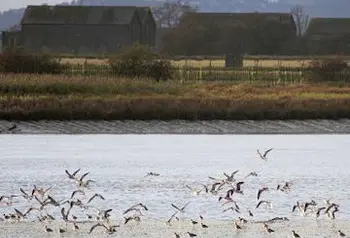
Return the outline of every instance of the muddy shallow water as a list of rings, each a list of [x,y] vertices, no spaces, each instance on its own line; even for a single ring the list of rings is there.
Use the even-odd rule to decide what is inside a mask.
[[[95,181],[89,189],[85,189],[86,194],[77,196],[85,203],[95,193],[103,194],[105,200],[95,199],[83,209],[77,207],[72,210],[78,221],[87,221],[87,214],[96,214],[98,210],[112,208],[111,223],[122,225],[113,236],[120,237],[174,237],[173,232],[181,233],[190,232],[197,233],[199,237],[291,237],[291,230],[295,229],[302,237],[337,237],[336,229],[342,229],[345,233],[350,234],[350,161],[347,155],[350,142],[350,135],[181,135],[0,135],[0,195],[20,194],[20,187],[29,193],[34,185],[45,188],[51,187],[49,194],[59,202],[70,198],[72,191],[78,188],[76,182],[68,178],[64,170],[72,171],[80,167],[79,176],[88,171],[87,178]],[[65,228],[60,212],[61,207],[50,206],[40,212],[36,211],[29,214],[25,221],[17,222],[1,222],[0,237],[36,237],[40,236],[59,237],[58,228]],[[226,188],[216,195],[202,191],[198,195],[185,186],[202,189],[202,184],[214,183],[207,177],[224,178],[223,172],[230,173],[239,170],[235,177],[239,181],[245,181],[242,187],[244,194],[234,194],[233,198],[240,207],[240,214],[232,211],[222,212],[231,204],[225,205],[218,201],[218,197],[225,194]],[[331,220],[326,214],[322,214],[317,222],[314,212],[303,216],[298,212],[291,213],[291,208],[297,201],[306,202],[312,199],[317,202],[317,207],[325,206],[324,200],[329,199],[340,206],[335,220]],[[125,209],[138,202],[146,204],[149,211],[144,211],[139,224],[131,223],[124,226]],[[38,202],[34,200],[28,201],[20,197],[13,199],[13,203],[9,206],[2,202],[0,208],[0,214],[13,213],[15,208],[23,212],[32,206],[37,208]],[[81,226],[79,231],[73,231],[71,224],[63,237],[107,237],[101,227],[88,236],[88,232],[93,222]],[[267,220],[275,217],[286,217],[291,221],[269,225],[277,232],[270,236],[265,233],[261,225],[254,222]],[[164,223],[174,212],[171,202],[180,206],[190,201],[185,213],[177,215],[180,221],[176,221],[169,227]],[[264,200],[271,201],[273,206],[256,208],[257,202],[257,190],[263,186],[269,186],[271,190],[263,195]],[[233,227],[233,221],[239,217],[243,217],[253,224],[243,225],[243,230],[237,233]],[[266,162],[260,159],[256,152],[258,148],[262,151],[273,147]],[[293,184],[290,191],[282,192],[275,189],[277,185],[289,181]],[[38,223],[38,217],[49,213],[57,219],[53,222]],[[210,227],[206,229],[191,224],[190,219],[199,220],[199,214],[204,217],[203,222]],[[54,234],[45,234],[44,223],[54,230]],[[145,176],[150,171],[161,174],[157,177]],[[245,178],[252,170],[259,175]],[[254,217],[248,216],[248,209],[254,213]]]

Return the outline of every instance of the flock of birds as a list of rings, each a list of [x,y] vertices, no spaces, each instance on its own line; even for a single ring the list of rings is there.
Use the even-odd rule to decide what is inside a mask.
[[[85,223],[91,224],[87,234],[94,233],[96,229],[102,229],[108,234],[114,234],[122,226],[132,222],[140,223],[145,214],[149,210],[147,206],[141,202],[137,203],[123,211],[124,220],[115,225],[111,217],[112,208],[108,209],[102,209],[93,204],[95,200],[105,200],[105,198],[101,193],[92,192],[91,188],[95,181],[89,178],[90,172],[81,173],[81,168],[73,172],[65,171],[68,180],[75,184],[75,188],[66,199],[58,199],[51,194],[51,187],[46,188],[42,188],[35,185],[29,191],[19,188],[18,194],[4,195],[0,196],[0,205],[4,205],[13,209],[11,213],[5,213],[0,220],[2,222],[13,222],[28,221],[32,219],[40,222],[43,226],[44,231],[50,233],[64,233],[71,229],[78,231],[80,230],[80,224]],[[199,188],[194,188],[188,185],[184,186],[196,195],[204,194],[216,197],[217,202],[221,203],[224,208],[222,212],[231,212],[239,217],[232,224],[232,228],[238,231],[243,230],[250,223],[261,223],[263,229],[267,234],[271,234],[275,232],[272,223],[280,221],[289,221],[288,217],[278,217],[265,221],[253,221],[254,213],[260,209],[272,207],[272,201],[264,198],[265,194],[271,191],[276,191],[288,194],[294,185],[291,181],[284,182],[274,187],[263,186],[256,191],[256,206],[252,209],[247,209],[246,218],[242,215],[244,212],[239,203],[237,198],[241,196],[244,197],[244,189],[247,178],[259,176],[256,172],[251,172],[241,179],[236,179],[239,169],[229,174],[223,173],[224,177],[220,178],[208,177],[210,181],[208,184],[201,184]],[[316,220],[321,216],[324,216],[331,220],[336,219],[336,213],[339,212],[340,205],[331,201],[331,199],[323,200],[324,204],[315,201],[311,199],[308,201],[299,201],[291,207],[291,213],[299,212],[301,216],[314,216]],[[169,226],[181,219],[180,215],[186,213],[186,209],[191,202],[188,202],[182,206],[172,203],[168,205],[173,209],[172,215],[164,223]],[[199,214],[199,219],[188,219],[193,226],[197,225],[204,229],[210,229],[203,216]],[[174,237],[178,238],[184,235],[190,237],[196,237],[200,235],[192,231],[185,231],[183,232],[174,232]],[[267,162],[269,153],[273,149],[269,149],[262,153],[257,149],[257,153],[262,160]],[[28,203],[29,207],[21,211],[18,207],[19,201],[24,201]],[[291,236],[296,238],[304,236],[298,232],[292,229],[290,232]],[[49,225],[55,220],[60,222],[60,227],[56,229]],[[161,176],[159,173],[149,172],[144,177],[156,177]],[[84,219],[74,214],[78,208],[86,217]],[[336,229],[335,231],[339,237],[346,237],[343,231]],[[57,209],[59,217],[55,217],[50,211],[51,208]]]

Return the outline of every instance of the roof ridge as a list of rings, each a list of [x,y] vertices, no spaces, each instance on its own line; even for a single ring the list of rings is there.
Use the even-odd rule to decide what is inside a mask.
[[[139,9],[147,9],[145,8],[140,8],[136,6],[81,6],[59,5],[28,5],[23,16],[21,23],[24,24],[82,24],[90,25],[97,24],[107,25],[108,24],[129,24],[135,14],[140,18]]]

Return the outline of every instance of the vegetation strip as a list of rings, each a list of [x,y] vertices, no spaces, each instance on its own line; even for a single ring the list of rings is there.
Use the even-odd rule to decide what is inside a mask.
[[[0,115],[2,119],[31,120],[123,120],[128,119],[151,120],[155,119],[166,120],[184,119],[189,120],[212,120],[216,119],[233,120],[302,119],[329,119],[350,118],[350,87],[346,85],[326,84],[294,84],[275,86],[265,83],[250,84],[226,82],[193,82],[167,81],[156,82],[149,79],[113,78],[105,77],[67,77],[56,75],[2,74],[0,78]]]

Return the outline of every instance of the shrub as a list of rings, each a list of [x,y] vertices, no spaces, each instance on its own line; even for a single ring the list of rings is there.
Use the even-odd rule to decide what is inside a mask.
[[[49,74],[57,74],[62,73],[63,69],[61,65],[58,61],[51,57],[47,55],[41,54],[27,54],[22,50],[18,48],[9,48],[0,54],[0,72],[11,73],[26,73]]]
[[[344,78],[342,77],[344,72],[345,71],[349,69],[347,62],[343,60],[338,58],[333,58],[335,59],[325,59],[315,60],[311,61],[310,65],[308,68],[309,76],[309,80],[314,81],[334,81],[343,80]]]
[[[147,77],[155,79],[158,81],[161,80],[167,80],[172,78],[172,67],[170,61],[162,58],[152,52],[150,48],[140,45],[133,45],[135,46],[123,48],[121,54],[116,57],[109,60],[109,64],[113,72],[119,76],[128,77]]]

